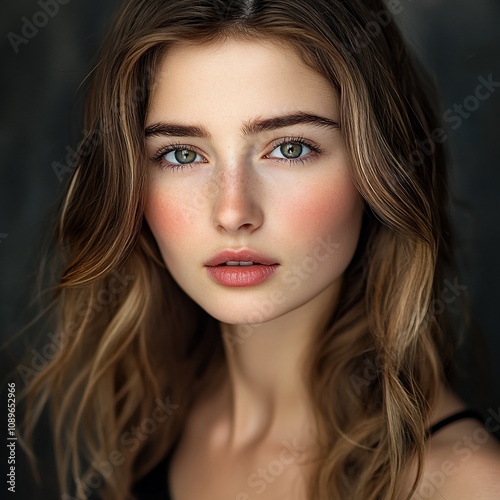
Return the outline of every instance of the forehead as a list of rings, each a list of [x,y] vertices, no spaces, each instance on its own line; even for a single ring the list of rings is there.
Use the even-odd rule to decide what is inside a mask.
[[[238,117],[242,120],[250,119],[258,115],[265,115],[299,110],[329,114],[334,118],[337,112],[337,96],[333,87],[327,79],[304,63],[291,45],[272,40],[242,40],[229,38],[224,41],[202,45],[178,44],[170,47],[160,64],[148,111],[148,121],[153,121],[167,114],[171,118],[184,118],[189,115],[201,120],[224,116]]]

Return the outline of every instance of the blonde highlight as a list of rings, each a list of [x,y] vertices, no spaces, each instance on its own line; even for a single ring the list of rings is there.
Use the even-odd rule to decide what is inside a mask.
[[[444,149],[440,143],[420,166],[410,161],[419,141],[430,139],[439,122],[424,89],[423,78],[392,22],[360,52],[352,41],[384,6],[380,1],[330,1],[309,2],[208,0],[193,4],[183,0],[167,2],[136,0],[124,4],[102,48],[88,100],[85,129],[99,131],[100,140],[93,143],[80,157],[61,208],[55,236],[63,269],[56,291],[58,327],[66,341],[52,361],[31,382],[27,392],[26,435],[28,441],[45,404],[51,402],[61,491],[75,490],[77,498],[86,498],[97,488],[104,499],[131,499],[133,484],[155,466],[176,441],[192,404],[203,389],[214,383],[224,367],[224,351],[217,323],[182,291],[165,268],[152,234],[142,218],[145,184],[144,119],[158,64],[172,43],[212,43],[227,37],[259,38],[287,44],[300,54],[304,62],[327,78],[340,95],[341,132],[349,153],[353,180],[366,205],[359,247],[345,274],[340,302],[308,356],[308,380],[319,431],[314,471],[309,484],[310,499],[353,498],[366,500],[410,498],[421,475],[427,420],[438,383],[447,377],[443,360],[447,359],[447,317],[431,312],[431,302],[440,292],[442,280],[451,263]],[[122,439],[129,429],[152,416],[158,398],[179,405],[155,431],[154,440],[143,440],[133,449]],[[95,476],[95,465],[116,451],[125,458],[109,477]],[[400,480],[415,459],[418,465],[410,490],[403,493]],[[118,272],[125,286],[111,291]],[[375,368],[373,378],[363,375],[367,364]],[[101,308],[103,290],[109,290],[109,301]]]

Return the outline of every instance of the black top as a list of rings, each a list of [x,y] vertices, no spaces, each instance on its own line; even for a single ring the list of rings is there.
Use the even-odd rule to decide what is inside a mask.
[[[171,491],[170,493],[168,478],[169,467],[176,445],[174,445],[164,458],[148,473],[134,485],[132,493],[139,500],[172,500]]]
[[[459,420],[472,418],[477,420],[483,423],[483,418],[481,414],[477,411],[470,409],[466,409],[468,410],[461,411],[451,415],[439,421],[430,427],[427,432],[427,436],[431,436],[444,427]]]
[[[169,466],[175,447],[174,445],[171,450],[160,463],[156,466],[143,478],[136,484],[133,490],[134,495],[140,500],[173,500],[169,490],[168,477]],[[474,410],[468,409],[454,414],[441,420],[430,427],[427,432],[428,438],[444,427],[459,420],[473,418],[483,422],[483,418],[481,414]]]

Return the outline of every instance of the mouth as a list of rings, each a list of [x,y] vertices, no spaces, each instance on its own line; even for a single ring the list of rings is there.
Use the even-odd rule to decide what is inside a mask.
[[[262,264],[258,262],[246,261],[227,261],[229,262],[219,264],[219,266],[217,267],[224,266],[249,266]]]
[[[217,284],[227,287],[249,287],[258,285],[270,279],[275,273],[280,264],[273,259],[263,254],[247,250],[233,251],[235,250],[227,250],[218,253],[205,263],[209,275]]]
[[[261,266],[273,266],[278,265],[278,262],[272,258],[259,253],[247,250],[241,250],[237,251],[231,250],[227,250],[218,253],[206,262],[204,266],[211,267],[238,267]]]

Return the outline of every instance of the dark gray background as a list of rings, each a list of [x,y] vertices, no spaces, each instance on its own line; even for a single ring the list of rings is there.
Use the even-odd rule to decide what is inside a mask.
[[[91,59],[101,40],[106,23],[118,0],[67,0],[29,42],[20,46],[17,55],[7,37],[8,32],[20,35],[24,16],[30,20],[43,9],[35,0],[4,1],[0,22],[2,74],[0,82],[1,115],[0,140],[2,151],[0,177],[0,309],[3,341],[12,337],[25,323],[28,317],[26,308],[32,294],[37,260],[40,254],[40,240],[51,231],[47,221],[61,195],[64,183],[60,182],[53,168],[53,162],[66,163],[67,148],[75,149],[81,137],[80,109],[82,96],[79,86],[91,68]],[[500,87],[454,130],[448,129],[449,137],[447,144],[451,152],[452,189],[455,196],[467,204],[469,209],[457,208],[454,213],[459,232],[460,284],[466,286],[476,320],[485,336],[485,350],[479,357],[481,367],[491,364],[486,381],[476,382],[472,377],[470,348],[466,348],[458,390],[467,401],[486,413],[500,408],[500,343],[498,324],[500,268],[497,255],[500,239],[498,219],[500,192],[500,139],[498,131],[500,110]],[[442,114],[473,95],[481,76],[500,82],[500,3],[496,0],[399,0],[403,11],[395,17],[403,27],[411,43],[433,73],[441,93]],[[50,467],[48,439],[41,439],[43,488],[35,486],[24,465],[18,446],[17,498],[56,498],[54,491],[55,478]],[[15,369],[24,344],[30,345],[32,336],[12,344],[2,355],[2,401],[6,401],[5,388],[11,370]],[[0,424],[4,435],[6,417],[1,417]],[[43,336],[49,333],[42,328],[36,334]],[[0,463],[7,462],[1,452]],[[1,497],[6,486],[1,484]]]

